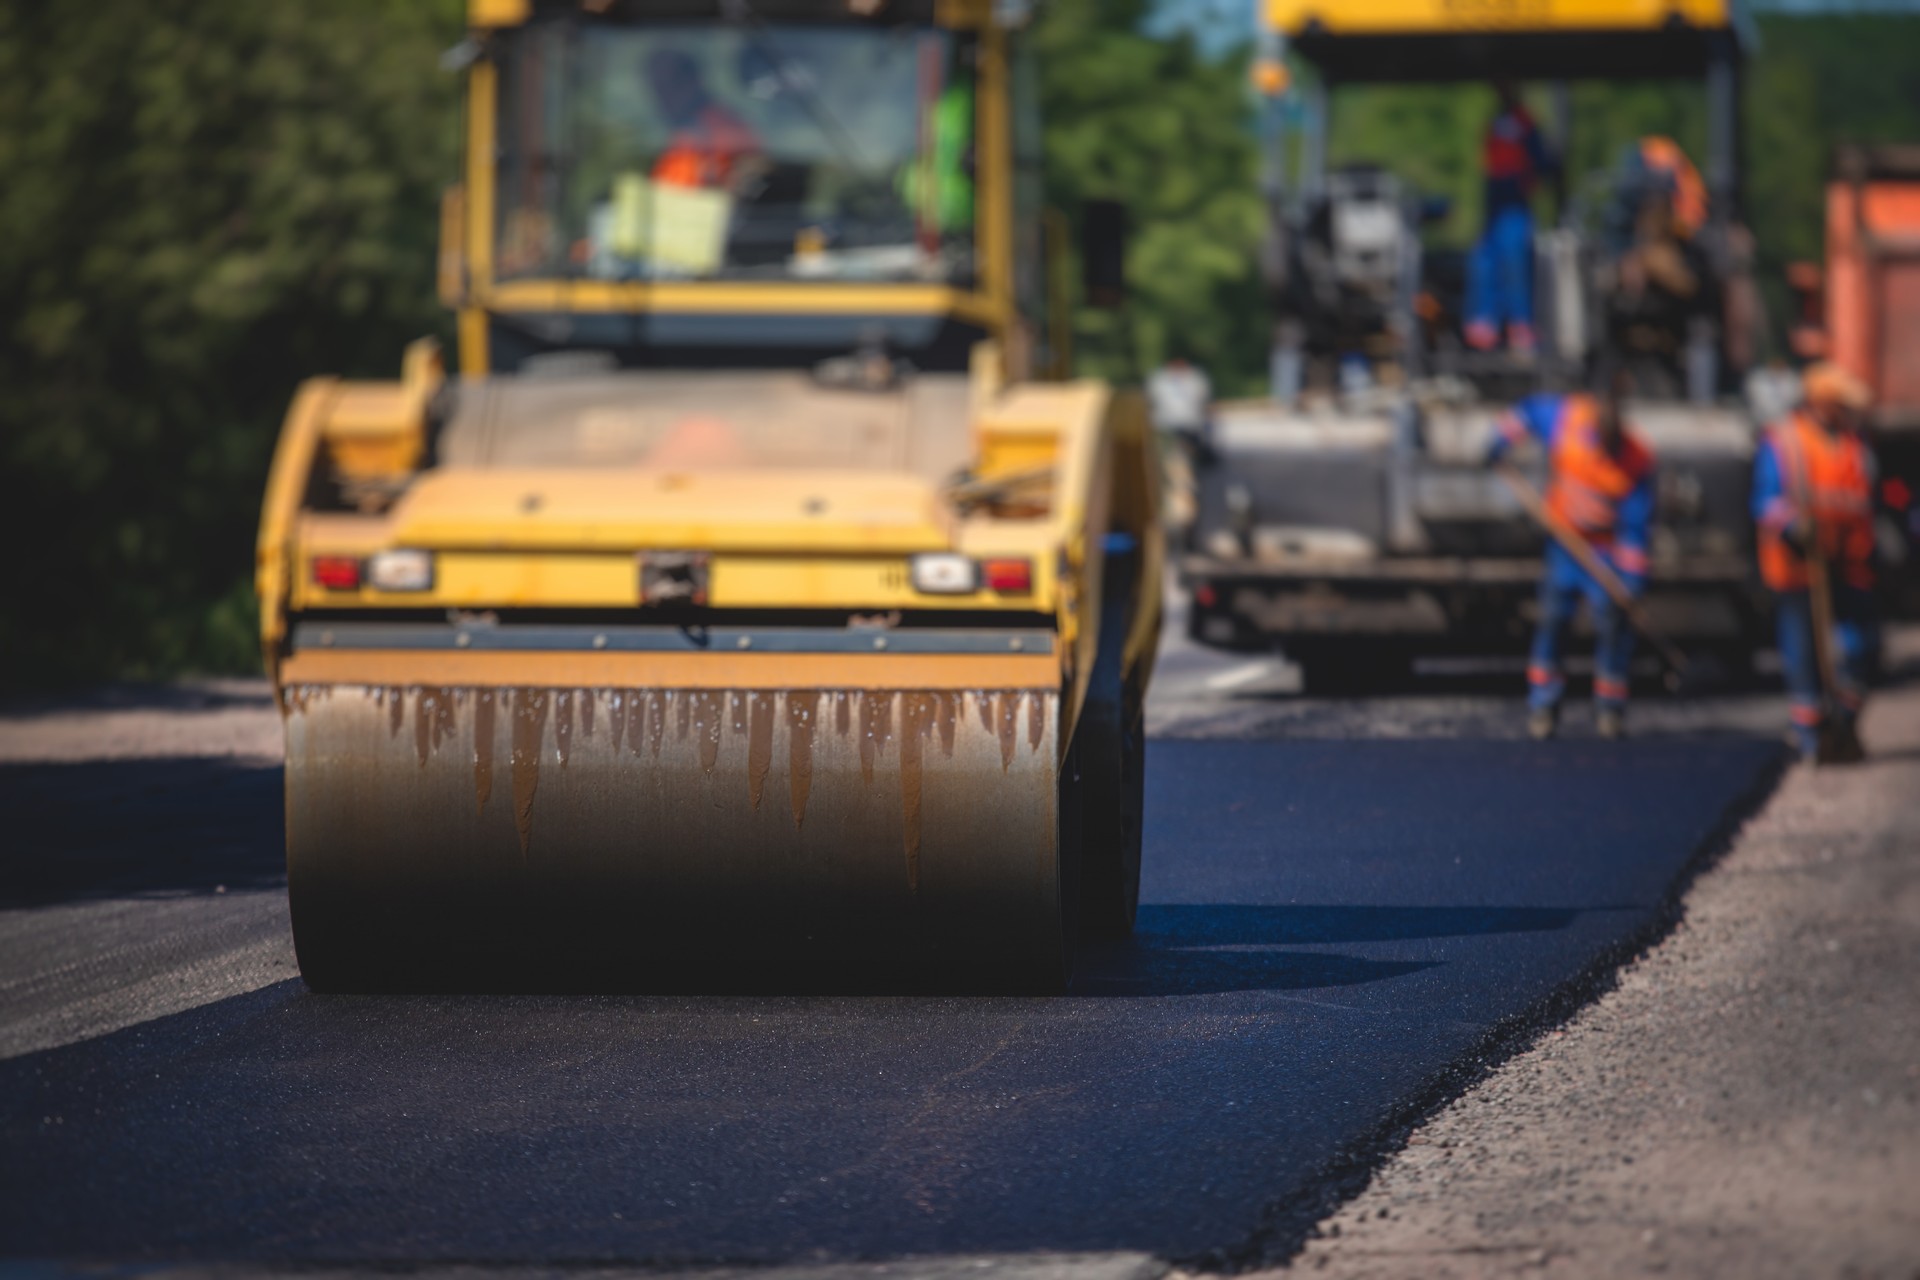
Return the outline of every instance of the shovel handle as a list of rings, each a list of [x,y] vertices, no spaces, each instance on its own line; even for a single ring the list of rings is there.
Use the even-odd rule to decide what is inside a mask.
[[[1535,521],[1589,573],[1640,634],[1653,646],[1676,675],[1684,675],[1689,665],[1686,656],[1652,626],[1643,609],[1611,566],[1606,563],[1589,541],[1549,507],[1540,494],[1511,463],[1503,459],[1496,464],[1497,471]]]

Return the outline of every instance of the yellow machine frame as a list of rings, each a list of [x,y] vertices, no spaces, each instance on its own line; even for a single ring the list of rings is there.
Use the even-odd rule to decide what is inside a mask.
[[[443,204],[442,294],[457,308],[461,376],[488,371],[487,321],[493,311],[633,312],[948,315],[977,324],[990,336],[974,353],[973,475],[983,483],[1053,467],[1050,508],[1045,520],[997,520],[985,515],[931,518],[915,535],[864,536],[854,527],[823,534],[818,522],[756,526],[752,542],[727,537],[726,510],[761,510],[781,479],[747,471],[730,476],[724,502],[696,527],[629,522],[569,532],[537,556],[497,547],[498,530],[482,519],[433,528],[439,567],[432,590],[399,596],[364,585],[348,592],[319,588],[302,569],[318,556],[361,557],[394,543],[396,528],[382,511],[327,513],[304,509],[315,471],[402,485],[425,453],[429,403],[448,375],[436,344],[426,340],[409,347],[398,384],[315,378],[302,387],[288,415],[270,474],[256,558],[267,669],[283,683],[300,678],[319,656],[286,667],[290,615],[404,606],[412,609],[637,607],[633,547],[712,544],[714,606],[746,608],[942,608],[1053,614],[1061,647],[1054,660],[1067,675],[1069,724],[1091,656],[1102,552],[1088,528],[1127,528],[1142,540],[1144,581],[1158,582],[1162,564],[1150,429],[1139,397],[1089,382],[1034,381],[1022,358],[1024,325],[1065,326],[1065,308],[1054,302],[1047,316],[1021,317],[1014,298],[1010,38],[987,0],[938,0],[938,23],[975,33],[980,43],[976,179],[980,268],[978,288],[816,283],[630,283],[492,278],[498,70],[483,57],[468,72],[464,179]],[[934,601],[916,595],[907,581],[906,554],[932,548],[1033,561],[1032,594],[1014,599],[986,593]],[[477,38],[525,23],[533,15],[530,0],[469,0],[470,23]],[[1129,625],[1127,669],[1150,667],[1160,618],[1156,594]],[[865,681],[860,658],[831,663],[848,682]],[[461,480],[470,493],[490,482],[477,476]]]
[[[1066,307],[1016,293],[1012,38],[989,0],[935,0],[935,21],[976,35],[976,286],[494,279],[498,73],[486,45],[534,15],[533,0],[473,0],[464,179],[442,203],[441,295],[458,313],[459,385],[429,340],[409,347],[395,383],[310,379],[294,398],[270,473],[257,551],[263,649],[286,717],[289,893],[302,974],[319,989],[533,981],[526,966],[574,953],[595,982],[616,971],[706,973],[768,930],[797,929],[792,946],[862,937],[868,960],[913,955],[962,980],[1053,987],[1064,978],[1080,913],[1109,936],[1131,928],[1138,875],[1142,702],[1158,639],[1163,564],[1152,435],[1140,396],[1035,367],[1033,333],[1046,326],[1054,362],[1065,349]],[[962,381],[950,355],[937,393],[966,414],[966,469],[949,481],[911,472],[690,466],[652,460],[619,467],[430,465],[442,393],[502,391],[489,340],[494,315],[538,313],[948,317],[981,334]],[[650,562],[699,561],[704,594],[679,613],[642,598]],[[977,562],[979,588],[960,595],[916,587],[912,558],[929,552]],[[406,591],[376,588],[358,568],[391,551],[431,556],[431,577]],[[1028,589],[989,590],[985,565],[1024,561]],[[1111,533],[1131,535],[1138,557],[1109,564]],[[614,394],[645,399],[660,384],[638,374]],[[1108,599],[1109,570],[1124,562],[1132,576]],[[1060,243],[1058,222],[1031,229],[1035,243]]]

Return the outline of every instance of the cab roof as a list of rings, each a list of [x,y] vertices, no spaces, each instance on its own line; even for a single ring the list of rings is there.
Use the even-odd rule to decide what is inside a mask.
[[[1340,82],[1438,82],[1488,80],[1688,78],[1703,76],[1716,57],[1740,57],[1752,43],[1752,29],[1738,0],[1262,0],[1265,21],[1325,76]]]

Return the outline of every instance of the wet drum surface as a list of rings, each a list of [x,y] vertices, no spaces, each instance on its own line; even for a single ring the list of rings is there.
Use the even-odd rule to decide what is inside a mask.
[[[289,870],[297,941],[307,974],[328,988],[678,989],[734,979],[761,959],[791,966],[804,955],[753,956],[762,942],[821,952],[821,962],[919,962],[963,972],[973,964],[1058,971],[1056,695],[1032,690],[926,691],[293,686],[287,696]]]

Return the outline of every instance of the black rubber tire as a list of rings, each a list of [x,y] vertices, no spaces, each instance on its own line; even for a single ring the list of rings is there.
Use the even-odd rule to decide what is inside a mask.
[[[1137,911],[1141,865],[1145,756],[1143,701],[1127,680],[1123,665],[1126,630],[1138,584],[1137,555],[1109,554],[1099,648],[1075,741],[1079,780],[1082,844],[1080,855],[1080,936],[1090,941],[1111,942],[1131,937]]]
[[[1143,716],[1136,710],[1123,716],[1108,737],[1109,750],[1100,776],[1084,787],[1083,803],[1085,846],[1083,853],[1080,934],[1089,941],[1112,942],[1131,937],[1137,912],[1141,869],[1145,744]]]
[[[1082,747],[1077,737],[1063,761],[1059,781],[1058,816],[1061,958],[1057,982],[1045,981],[1033,990],[1034,994],[1057,994],[1066,990],[1071,982],[1085,919],[1087,851],[1086,825],[1088,780],[1081,762]]]

